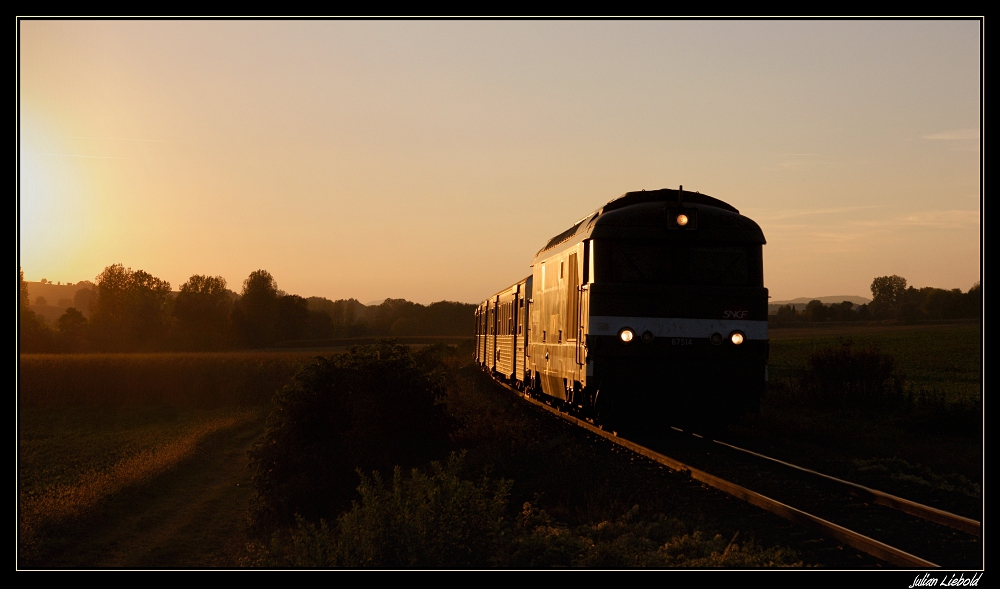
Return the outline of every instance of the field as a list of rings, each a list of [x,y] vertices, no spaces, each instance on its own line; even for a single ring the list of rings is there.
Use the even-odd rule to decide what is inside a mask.
[[[254,502],[246,451],[263,430],[271,395],[317,352],[21,356],[19,368],[19,568],[40,568],[292,566],[303,562],[285,548],[249,534],[248,515]],[[447,410],[457,421],[452,447],[466,452],[457,473],[468,480],[509,480],[505,517],[517,532],[519,548],[489,561],[495,566],[786,566],[800,564],[838,567],[875,566],[874,562],[802,535],[784,522],[724,497],[707,498],[704,489],[587,438],[522,405],[468,366],[465,354],[449,358]],[[732,427],[729,434],[748,445],[802,464],[979,517],[982,503],[982,342],[978,324],[838,327],[771,329],[770,388],[758,415]],[[907,406],[887,411],[826,411],[809,405],[799,382],[814,351],[842,346],[847,338],[856,346],[875,344],[906,373]]]
[[[22,566],[70,567],[111,566],[174,566],[169,557],[165,564],[151,548],[148,554],[136,554],[136,542],[143,538],[149,546],[160,546],[168,555],[179,548],[202,560],[189,560],[192,566],[217,564],[221,554],[206,554],[176,529],[172,529],[184,512],[203,504],[211,485],[194,481],[214,469],[240,465],[236,474],[244,476],[246,446],[259,435],[270,398],[311,355],[288,353],[263,353],[95,355],[23,355],[19,362],[18,465],[19,491],[19,560]],[[239,509],[231,503],[233,489],[226,488],[225,508],[245,520],[246,497]],[[170,526],[157,526],[150,518],[158,510],[169,513]],[[228,525],[229,535],[240,532],[240,525]],[[175,497],[163,491],[165,485],[173,484]],[[131,525],[131,536],[121,534]],[[224,454],[231,459],[218,464]]]
[[[771,329],[770,383],[758,415],[731,429],[745,445],[788,460],[911,498],[961,512],[971,517],[980,517],[982,508],[983,453],[982,342],[980,323],[918,325],[848,325]],[[820,409],[809,403],[801,383],[811,354],[841,347],[848,342],[854,349],[872,346],[895,359],[896,367],[904,373],[906,404],[890,409]]]

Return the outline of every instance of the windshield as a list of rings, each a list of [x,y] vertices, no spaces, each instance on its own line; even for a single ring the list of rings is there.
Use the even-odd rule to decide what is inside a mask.
[[[595,267],[597,282],[609,282],[629,284],[660,284],[671,285],[694,284],[740,286],[749,284],[749,259],[747,246],[738,245],[704,245],[692,246],[672,242],[649,240],[600,240],[595,242]]]

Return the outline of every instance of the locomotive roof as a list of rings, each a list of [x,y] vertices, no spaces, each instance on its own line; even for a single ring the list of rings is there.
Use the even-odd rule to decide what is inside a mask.
[[[738,214],[740,213],[736,208],[721,200],[697,192],[669,189],[664,189],[648,191],[644,190],[628,192],[608,203],[597,212],[601,213],[606,212],[627,206],[647,202],[672,202],[688,204],[702,204],[719,208]]]
[[[765,243],[761,230],[753,221],[741,216],[736,208],[726,202],[704,194],[676,189],[662,189],[658,190],[629,192],[609,202],[600,209],[580,220],[568,229],[549,240],[536,256],[567,242],[580,232],[580,239],[585,238],[584,233],[592,233],[598,218],[608,213],[635,206],[635,212],[648,216],[650,205],[664,204],[695,208],[710,212],[706,208],[717,209],[718,216],[728,218],[725,224],[729,237],[744,240]],[[609,219],[617,217],[621,214],[609,215]],[[735,233],[731,233],[735,229],[741,229]],[[642,222],[641,216],[637,221]],[[745,221],[739,223],[737,219]]]

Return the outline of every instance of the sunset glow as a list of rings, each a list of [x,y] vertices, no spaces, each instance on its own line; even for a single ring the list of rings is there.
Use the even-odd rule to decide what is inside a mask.
[[[981,22],[973,21],[27,21],[19,22],[19,253],[26,280],[89,281],[114,262],[149,272],[177,288],[193,274],[221,275],[235,288],[253,271],[265,267],[287,293],[335,298],[477,301],[527,275],[533,254],[553,236],[625,191],[682,186],[726,201],[760,224],[765,234],[765,284],[775,300],[846,293],[867,296],[873,276],[899,274],[915,286],[967,289],[981,277]],[[516,247],[499,251],[484,239],[499,232],[517,233]]]

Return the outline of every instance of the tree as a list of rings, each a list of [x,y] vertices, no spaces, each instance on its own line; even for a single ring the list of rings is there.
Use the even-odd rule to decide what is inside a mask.
[[[981,282],[977,281],[969,290],[965,296],[965,302],[962,313],[968,317],[977,317],[982,319],[983,315],[983,299]]]
[[[87,288],[81,288],[74,293],[73,302],[73,306],[86,316],[89,316],[91,304],[95,298],[96,287],[91,284],[91,286]],[[89,281],[84,281],[79,284],[82,284],[85,282],[89,284]]]
[[[295,295],[285,295],[278,298],[278,314],[275,333],[276,341],[285,341],[303,339],[307,339],[310,314],[308,307],[308,302],[305,298]]]
[[[19,309],[22,314],[29,309],[29,300],[30,298],[26,282],[24,281],[23,274],[23,268],[19,268]]]
[[[87,346],[87,320],[79,310],[73,307],[69,307],[57,321],[58,333],[58,346],[62,351],[75,352],[84,351]]]
[[[805,312],[810,322],[821,322],[826,320],[828,315],[827,307],[819,300],[812,300],[807,304]]]
[[[107,351],[151,350],[162,346],[166,335],[170,306],[170,284],[141,270],[133,271],[119,263],[106,268],[96,279],[97,285],[96,298],[93,303],[91,320],[94,342],[100,350]]]
[[[234,306],[232,317],[233,324],[241,343],[251,347],[260,347],[273,343],[275,339],[279,311],[278,306],[279,293],[276,282],[270,273],[265,270],[258,270],[251,273],[244,282],[241,297]]]
[[[229,338],[233,293],[228,290],[225,279],[220,276],[193,275],[181,287],[174,304],[173,315],[178,321],[177,328],[181,345],[186,349],[205,350],[223,349]]]
[[[44,352],[50,350],[52,342],[52,332],[29,307],[29,297],[27,285],[23,278],[23,269],[19,267],[19,352]]]
[[[875,278],[871,286],[871,290],[873,297],[873,303],[884,304],[891,307],[895,306],[900,300],[906,291],[906,279],[896,275],[884,276]]]

